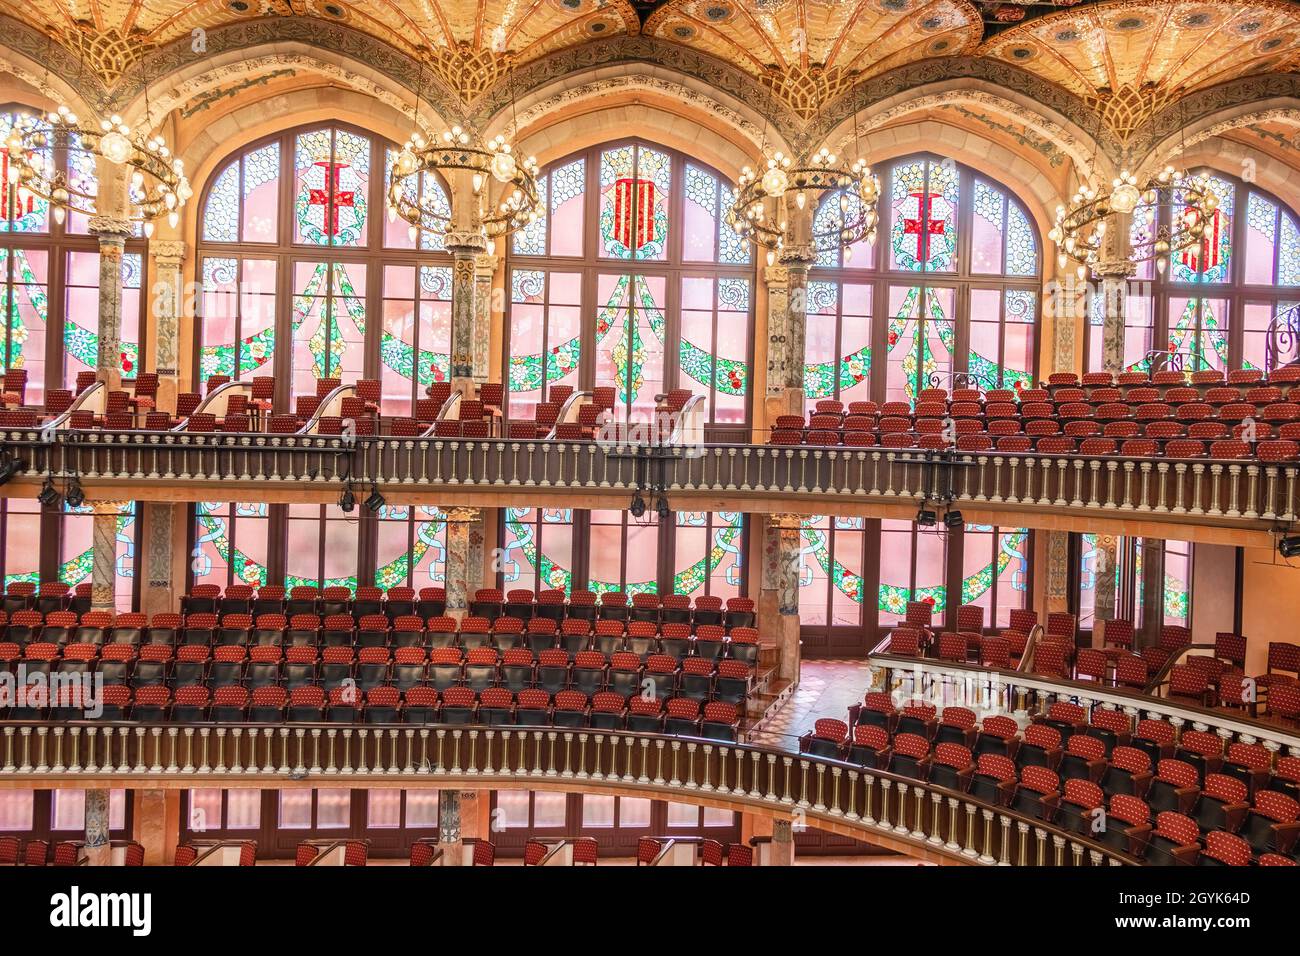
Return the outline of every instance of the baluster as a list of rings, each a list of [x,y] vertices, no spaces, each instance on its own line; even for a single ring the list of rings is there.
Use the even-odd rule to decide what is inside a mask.
[[[992,847],[992,824],[994,811],[985,809],[980,811],[984,821],[983,844],[982,851],[978,858],[979,862],[990,865],[996,862],[990,851]]]

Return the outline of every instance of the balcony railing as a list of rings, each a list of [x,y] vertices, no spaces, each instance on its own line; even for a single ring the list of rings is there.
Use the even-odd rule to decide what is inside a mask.
[[[287,779],[322,786],[464,786],[583,791],[614,789],[783,814],[869,841],[900,844],[966,863],[1037,866],[1106,866],[1136,862],[1120,852],[1072,832],[922,781],[847,763],[742,744],[661,735],[570,729],[403,725],[277,724],[30,723],[8,722],[0,726],[0,781],[107,786],[177,785],[280,786]]]
[[[1291,728],[1153,696],[1084,682],[1055,679],[1013,671],[1003,671],[946,661],[874,653],[867,658],[873,667],[883,669],[884,687],[903,698],[920,697],[941,706],[963,706],[984,712],[1045,711],[1052,702],[1065,701],[1079,704],[1089,711],[1096,707],[1124,712],[1135,723],[1140,718],[1168,720],[1177,730],[1210,731],[1226,741],[1260,745],[1280,756],[1300,756],[1300,728]]]
[[[541,501],[621,499],[645,483],[649,466],[675,502],[726,499],[755,512],[845,510],[943,500],[979,513],[1051,514],[1054,527],[1066,527],[1071,516],[1096,531],[1098,522],[1142,520],[1263,532],[1297,519],[1297,463],[1227,460],[1103,457],[759,445],[690,445],[658,449],[652,463],[641,447],[583,442],[257,434],[21,430],[0,433],[0,438],[26,466],[17,473],[33,484],[46,477],[78,477],[91,498],[108,496],[113,485],[157,482],[170,487],[160,498],[198,501],[217,485],[232,494],[289,485],[306,500],[332,501],[345,481],[376,485],[391,503],[404,503],[436,491],[439,504],[473,504],[498,491]]]

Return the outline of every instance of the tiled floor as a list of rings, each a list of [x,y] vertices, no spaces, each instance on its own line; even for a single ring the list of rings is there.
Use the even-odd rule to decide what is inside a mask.
[[[776,714],[751,736],[751,742],[796,751],[800,734],[812,729],[815,720],[820,717],[833,717],[846,721],[848,706],[862,701],[869,681],[868,664],[864,659],[851,660],[805,660],[802,664],[800,683],[793,695]]]

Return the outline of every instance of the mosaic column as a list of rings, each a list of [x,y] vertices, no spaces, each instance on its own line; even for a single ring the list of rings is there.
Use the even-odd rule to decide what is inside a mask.
[[[802,415],[804,406],[807,293],[809,269],[814,260],[810,246],[786,247],[781,254],[781,262],[786,268],[786,305],[784,331],[784,367],[782,404],[785,413]]]
[[[800,667],[799,573],[801,557],[801,516],[783,514],[765,516],[761,584],[757,608],[760,638],[776,645],[779,655],[778,673],[781,679],[795,683],[799,681]]]
[[[159,376],[157,404],[159,408],[174,409],[178,386],[180,324],[184,305],[182,270],[186,247],[182,240],[154,240],[149,245],[154,281],[150,304],[153,321],[152,333],[154,349],[153,371]]]
[[[111,864],[109,797],[109,789],[86,789],[84,793],[85,833],[85,854],[90,866],[107,866]]]
[[[480,508],[450,508],[447,513],[446,606],[448,614],[458,617],[464,616],[473,593],[482,586],[484,533],[483,528],[483,516]]]
[[[112,612],[116,609],[115,598],[118,522],[124,503],[115,501],[97,501],[90,503],[93,511],[92,609]]]
[[[481,231],[447,232],[445,239],[446,248],[453,256],[452,300],[451,305],[451,375],[454,387],[467,393],[471,392],[475,373],[476,278],[476,259],[487,250],[487,240]]]
[[[1046,574],[1046,613],[1064,612],[1068,610],[1068,558],[1069,550],[1067,532],[1052,531],[1047,534]]]
[[[491,334],[494,308],[492,283],[498,260],[497,256],[490,253],[480,253],[475,260],[475,273],[474,324],[472,342],[473,368],[472,378],[477,385],[488,381],[490,366]]]
[[[125,241],[132,231],[129,220],[103,216],[94,216],[89,219],[89,231],[99,239],[99,263],[97,380],[106,382],[109,390],[117,390],[121,383],[121,346],[120,339],[122,312],[122,263]]]
[[[174,563],[173,558],[174,516],[177,505],[165,502],[144,502],[144,521],[146,528],[145,586],[141,596],[141,610],[150,615],[176,610],[173,599]]]
[[[1141,646],[1148,646],[1157,642],[1163,622],[1165,583],[1164,540],[1144,536],[1141,540],[1141,577],[1140,582],[1142,615],[1141,640],[1134,642]]]
[[[768,339],[766,397],[769,401],[779,401],[783,396],[786,378],[786,366],[789,359],[786,330],[788,321],[788,271],[784,265],[767,266],[763,272],[767,295]],[[768,417],[773,418],[782,412],[778,410]]]
[[[1094,622],[1103,622],[1111,620],[1115,617],[1116,603],[1116,590],[1115,581],[1118,558],[1117,540],[1116,536],[1097,534],[1093,566],[1094,576]],[[1094,646],[1102,646],[1104,642],[1104,624],[1095,623],[1093,628]]]

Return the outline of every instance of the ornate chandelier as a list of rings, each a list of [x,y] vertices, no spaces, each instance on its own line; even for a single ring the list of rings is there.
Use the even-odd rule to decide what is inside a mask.
[[[518,162],[504,137],[499,135],[483,146],[477,144],[469,133],[457,125],[443,132],[441,139],[430,142],[417,130],[396,156],[391,172],[388,196],[388,213],[391,221],[399,216],[410,225],[413,236],[421,230],[443,235],[453,227],[450,211],[437,195],[419,188],[419,175],[426,173],[446,174],[458,170],[471,172],[474,195],[480,195],[491,180],[503,186],[502,199],[479,219],[488,238],[506,235],[526,226],[538,216],[541,208],[537,179],[538,167],[533,156]]]
[[[1069,206],[1058,207],[1055,224],[1048,236],[1058,245],[1058,261],[1063,268],[1069,260],[1075,261],[1080,279],[1101,261],[1106,231],[1112,227],[1115,214],[1135,214],[1138,228],[1132,234],[1130,261],[1135,263],[1153,261],[1163,273],[1170,256],[1199,245],[1216,215],[1219,200],[1206,177],[1191,175],[1168,166],[1141,186],[1127,169],[1114,179],[1108,191],[1083,186],[1072,198]],[[1164,222],[1158,210],[1167,206],[1171,211]]]
[[[806,161],[798,162],[779,151],[768,157],[758,172],[745,166],[733,193],[733,203],[726,213],[727,221],[738,234],[770,249],[769,261],[786,245],[788,234],[784,203],[786,195],[793,190],[796,204],[802,211],[810,201],[817,208],[826,193],[839,192],[840,220],[831,228],[814,229],[811,236],[814,247],[819,250],[842,248],[848,254],[852,245],[863,240],[874,242],[877,220],[877,205],[880,189],[878,179],[864,162],[855,159],[850,165],[824,147]],[[769,208],[769,200],[774,200],[775,210]]]
[[[179,211],[193,194],[179,157],[173,157],[161,136],[144,137],[142,132],[132,130],[117,114],[96,124],[81,121],[66,105],[61,105],[42,119],[30,115],[22,117],[15,125],[7,141],[11,159],[10,172],[12,183],[49,202],[55,222],[61,224],[69,210],[87,216],[97,215],[96,198],[54,162],[54,150],[74,150],[101,157],[116,165],[132,168],[127,192],[129,220],[142,224],[145,235],[152,236],[155,221],[165,216],[173,227],[179,222]]]

